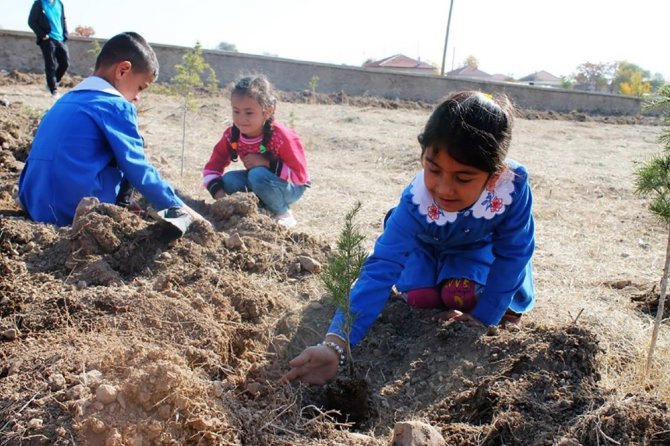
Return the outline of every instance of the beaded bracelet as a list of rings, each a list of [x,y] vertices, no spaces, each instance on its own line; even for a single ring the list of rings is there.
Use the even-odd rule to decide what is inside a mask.
[[[343,348],[334,342],[330,341],[324,341],[319,344],[320,345],[326,346],[332,349],[337,353],[339,357],[339,361],[338,365],[340,366],[344,366],[346,357],[345,356]]]

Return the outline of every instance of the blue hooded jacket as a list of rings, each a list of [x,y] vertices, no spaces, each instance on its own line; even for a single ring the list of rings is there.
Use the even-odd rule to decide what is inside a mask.
[[[138,129],[136,107],[122,96],[110,83],[93,75],[82,82],[56,102],[46,114],[39,126],[26,163],[19,179],[19,198],[24,208],[33,220],[62,226],[71,225],[78,204],[83,197],[97,197],[102,203],[115,203],[124,178],[159,210],[171,207],[182,207],[183,203],[171,186],[162,179],[156,168],[149,164],[144,151],[143,141]]]

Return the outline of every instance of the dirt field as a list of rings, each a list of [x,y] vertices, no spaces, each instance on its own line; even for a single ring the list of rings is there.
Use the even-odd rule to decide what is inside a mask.
[[[347,423],[330,407],[326,389],[278,383],[291,357],[321,339],[333,313],[309,260],[324,263],[346,213],[358,199],[363,205],[359,221],[371,248],[384,215],[419,168],[416,137],[430,112],[430,105],[366,98],[285,96],[278,106],[277,119],[296,129],[305,143],[313,185],[293,210],[300,225],[289,232],[257,210],[254,197],[242,194],[214,203],[199,183],[201,168],[231,117],[227,96],[198,99],[199,108],[188,115],[182,176],[182,117],[179,98],[148,92],[140,105],[140,123],[151,159],[191,205],[208,217],[215,228],[199,223],[181,240],[168,241],[160,225],[109,205],[97,206],[78,220],[76,227],[60,229],[27,221],[14,202],[17,179],[40,117],[52,102],[39,75],[0,74],[0,264],[0,445],[388,445],[397,421],[420,420],[437,428],[450,445],[670,445],[670,326],[663,324],[652,370],[645,379],[643,372],[665,253],[667,230],[647,212],[647,203],[633,194],[634,165],[660,150],[657,140],[661,128],[651,119],[524,113],[515,126],[511,155],[531,171],[537,231],[537,249],[534,260],[538,304],[519,329],[490,335],[462,324],[438,325],[430,320],[434,311],[410,309],[394,297],[361,345],[354,350],[359,373],[369,382],[368,411],[359,419]]]

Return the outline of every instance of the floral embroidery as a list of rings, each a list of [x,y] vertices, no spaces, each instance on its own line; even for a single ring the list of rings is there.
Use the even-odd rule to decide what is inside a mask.
[[[490,219],[499,214],[503,213],[508,205],[512,203],[512,194],[514,190],[513,180],[515,175],[513,170],[509,169],[498,178],[494,185],[486,187],[475,204],[471,208],[466,210],[464,213],[470,212],[474,218],[479,218]],[[434,223],[440,226],[453,222],[458,216],[458,212],[451,212],[445,211],[439,208],[425,186],[424,179],[424,172],[420,171],[416,176],[410,185],[411,189],[412,201],[418,208],[420,214],[426,216],[427,223]]]
[[[503,205],[503,202],[501,198],[497,197],[496,197],[492,200],[491,205],[491,211],[493,212],[497,212],[501,210]]]
[[[479,218],[490,219],[499,214],[503,213],[508,205],[512,203],[512,194],[514,191],[514,172],[511,168],[503,172],[492,187],[487,187],[478,200],[471,209],[474,218]]]
[[[485,189],[486,197],[482,203],[486,210],[490,210],[491,212],[496,213],[502,209],[503,205],[503,200],[499,197],[495,195],[495,191],[489,188]]]
[[[442,212],[440,208],[434,203],[428,207],[428,212],[427,216],[432,220],[437,220]]]

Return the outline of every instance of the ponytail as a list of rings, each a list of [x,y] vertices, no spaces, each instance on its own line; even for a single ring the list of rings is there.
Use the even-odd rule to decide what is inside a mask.
[[[270,116],[265,122],[263,128],[263,138],[260,147],[260,153],[264,155],[267,151],[267,148],[271,140],[273,133],[273,128],[272,124],[274,120],[274,116]]]
[[[234,123],[231,130],[231,139],[230,143],[232,151],[231,152],[231,160],[233,161],[237,161],[238,157],[239,157],[237,151],[238,145],[238,141],[240,136],[240,132],[236,125]]]

